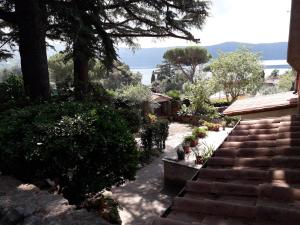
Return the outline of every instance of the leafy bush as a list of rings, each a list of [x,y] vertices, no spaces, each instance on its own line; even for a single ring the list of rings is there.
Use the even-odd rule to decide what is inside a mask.
[[[228,102],[226,99],[216,99],[214,100],[210,100],[212,105],[215,107],[221,107],[228,106],[232,103]]]
[[[141,136],[141,140],[145,157],[146,160],[150,158],[152,154],[154,149],[160,150],[160,151],[165,148],[165,142],[168,136],[169,126],[169,121],[160,119],[153,123],[147,123],[142,127]]]
[[[25,96],[25,92],[23,84],[23,80],[21,76],[14,75],[10,75],[1,83],[0,84],[0,111],[3,111],[11,108],[20,107],[24,106],[27,102],[28,100]]]
[[[230,127],[234,127],[238,122],[240,119],[240,117],[238,116],[224,116],[223,120],[226,122],[226,126]]]
[[[119,114],[120,114],[127,123],[127,124],[129,128],[132,133],[136,133],[140,130],[142,123],[142,121],[141,112],[136,109],[131,109],[121,108],[119,109],[118,110]]]
[[[207,136],[207,129],[206,129],[203,127],[196,127],[198,128],[194,128],[193,131],[193,135],[200,138],[203,138]]]
[[[214,131],[219,131],[219,130],[221,126],[220,124],[207,122],[208,121],[204,121],[203,126],[205,126],[209,129],[207,130]]]
[[[170,98],[171,96],[172,100],[176,101],[180,100],[180,92],[176,90],[171,90],[166,93]]]
[[[81,201],[85,193],[96,192],[114,185],[122,184],[127,179],[134,179],[135,174],[137,167],[137,153],[135,140],[129,131],[126,124],[119,114],[107,107],[103,107],[89,103],[83,103],[69,102],[67,103],[45,104],[28,107],[18,110],[10,110],[0,114],[0,170],[6,174],[12,174],[22,179],[31,180],[49,178],[56,180],[62,189],[65,197],[69,199],[71,203],[77,203]]]

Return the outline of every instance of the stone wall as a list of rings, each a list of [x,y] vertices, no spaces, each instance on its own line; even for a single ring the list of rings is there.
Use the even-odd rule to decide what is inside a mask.
[[[13,178],[4,176],[0,176],[0,225],[106,225],[110,224],[100,218],[97,214],[88,212],[84,209],[76,210],[74,206],[68,204],[68,201],[61,196],[48,193],[47,191],[42,191],[34,185],[28,184],[23,184],[19,181]]]

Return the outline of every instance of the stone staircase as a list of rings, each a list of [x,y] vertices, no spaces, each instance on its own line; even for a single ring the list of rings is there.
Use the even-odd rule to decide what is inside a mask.
[[[300,224],[300,115],[285,117],[246,121],[241,121],[235,128],[216,152],[208,161],[205,168],[200,169],[195,179],[188,181],[182,193],[174,199],[172,206],[167,211],[163,217],[154,219],[153,225],[185,225],[189,224],[202,225],[285,225]]]

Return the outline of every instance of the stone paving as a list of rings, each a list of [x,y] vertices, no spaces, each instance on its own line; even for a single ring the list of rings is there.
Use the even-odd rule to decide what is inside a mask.
[[[142,225],[151,223],[153,217],[158,216],[165,211],[165,210],[171,203],[172,196],[163,192],[163,165],[162,158],[168,155],[176,155],[174,148],[182,142],[184,136],[191,134],[193,128],[188,125],[177,123],[170,123],[169,136],[166,142],[166,148],[163,154],[137,172],[136,180],[125,184],[126,185],[112,189],[113,196],[120,204],[124,208],[119,212],[124,225]]]

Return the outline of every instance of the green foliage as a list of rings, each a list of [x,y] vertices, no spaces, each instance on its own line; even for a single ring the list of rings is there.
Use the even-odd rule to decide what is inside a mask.
[[[296,78],[296,74],[293,70],[289,71],[279,77],[279,81],[278,86],[279,92],[283,92],[292,91],[293,89],[294,83]]]
[[[192,134],[197,137],[202,138],[206,137],[207,135],[207,129],[206,129],[203,127],[196,127],[195,129],[194,127]]]
[[[179,91],[175,90],[171,90],[166,93],[170,98],[171,96],[172,100],[177,101],[181,100],[180,99],[180,97],[181,93]]]
[[[136,133],[140,130],[142,123],[142,119],[140,110],[139,110],[132,108],[133,109],[120,108],[119,110],[118,108],[118,113],[122,116],[125,121],[126,121],[129,128],[132,133]]]
[[[190,135],[185,137],[184,138],[184,143],[190,143],[196,140],[198,138],[194,135]]]
[[[209,131],[219,131],[219,130],[221,126],[221,125],[217,123],[213,123],[205,121],[204,120],[203,126],[207,127]]]
[[[165,147],[165,142],[168,136],[169,132],[169,121],[160,119],[155,122],[151,123],[147,123],[143,125],[141,132],[141,142],[142,142],[144,158],[147,160],[149,160],[153,153],[153,150],[157,150],[162,151]]]
[[[213,155],[215,147],[213,146],[215,145],[210,145],[205,142],[202,142],[202,144],[199,150],[201,156],[203,160],[203,162],[205,162]]]
[[[182,73],[175,68],[169,63],[167,62],[163,62],[163,63],[157,66],[154,73],[156,74],[157,78],[154,83],[153,81],[152,84],[152,89],[156,92],[164,93],[169,91],[172,90],[182,90],[182,86],[186,80],[186,79]]]
[[[208,84],[205,80],[200,80],[194,84],[190,84],[185,86],[185,96],[190,100],[191,104],[191,106],[190,106],[193,111],[199,115],[203,115],[211,117],[217,116],[217,112],[215,108],[210,104],[209,97],[212,92]]]
[[[134,104],[135,105],[139,105],[146,101],[150,101],[151,97],[151,92],[149,88],[143,85],[139,84],[140,85],[133,85],[125,86],[117,90],[116,91],[116,97],[124,101],[125,102],[130,102]]]
[[[230,127],[234,127],[238,122],[240,120],[240,116],[224,116],[223,119],[226,123],[226,126]]]
[[[22,179],[29,180],[50,178],[58,180],[61,187],[66,198],[75,203],[81,201],[85,193],[97,192],[115,185],[122,184],[125,180],[134,178],[137,167],[137,153],[135,140],[129,131],[123,119],[116,112],[109,108],[100,106],[94,103],[86,103],[66,102],[64,103],[55,103],[38,105],[32,106],[17,110],[10,110],[0,114],[1,123],[0,128],[0,170],[5,174],[12,174]]]
[[[69,88],[73,86],[74,79],[73,78],[73,67],[74,69],[73,61],[69,59],[69,60],[66,59],[66,55],[62,54],[63,53],[59,53],[54,55],[49,58],[48,62],[50,77],[50,81],[54,83],[55,83],[56,87],[59,89]]]
[[[101,84],[102,82],[104,88],[108,89],[112,89],[115,90],[124,86],[132,85],[135,86],[141,84],[142,75],[139,73],[135,73],[131,71],[130,70],[129,66],[123,63],[117,62],[114,63],[114,68],[110,71],[107,74],[102,80],[101,78]]]
[[[227,101],[227,99],[213,99],[215,100],[210,100],[211,104],[215,107],[218,107],[229,106],[230,104],[231,103]]]
[[[253,53],[249,50],[245,48],[241,48],[236,51],[231,53],[220,53],[217,59],[213,60],[212,64],[210,65],[215,83],[219,90],[223,90],[227,96],[227,100],[235,101],[240,95],[249,94],[255,95],[261,87],[263,83],[263,68],[260,62],[260,58],[258,54]]]
[[[0,112],[12,108],[21,107],[27,104],[28,100],[25,96],[23,81],[22,77],[17,75],[11,75],[10,73],[10,75],[6,77],[4,81],[0,84]]]
[[[206,49],[201,47],[195,46],[191,47],[181,48],[177,48],[171,49],[165,52],[163,58],[172,65],[176,67],[178,69],[183,73],[187,80],[193,83],[195,80],[195,76],[197,67],[202,64],[207,63],[211,57],[211,56]]]

